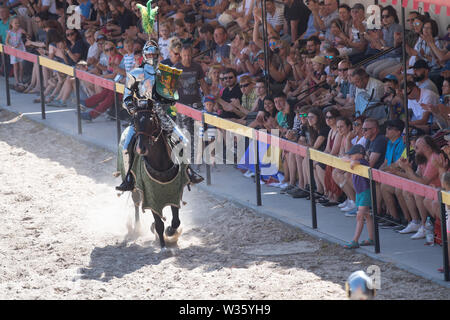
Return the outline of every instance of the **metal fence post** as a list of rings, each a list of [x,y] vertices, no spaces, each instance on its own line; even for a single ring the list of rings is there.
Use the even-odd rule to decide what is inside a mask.
[[[81,118],[80,91],[80,82],[78,78],[76,76],[76,72],[75,75],[75,79],[76,95],[77,113],[78,131],[79,134],[82,134],[82,123]]]
[[[317,212],[316,207],[315,196],[314,192],[316,187],[315,188],[314,171],[314,164],[310,157],[310,150],[308,147],[307,152],[307,157],[309,164],[309,171],[310,179],[309,183],[310,189],[311,212],[312,218],[312,227],[313,229],[317,229]]]
[[[443,203],[442,198],[442,191],[438,192],[438,200],[441,204],[440,209],[441,231],[442,244],[443,252],[443,263],[444,277],[445,281],[450,281],[450,275],[448,247],[448,241],[447,232],[448,232],[446,224],[447,218],[446,209],[446,205]]]
[[[376,187],[376,183],[373,179],[372,172],[372,168],[368,169],[370,184],[371,196],[372,210],[373,224],[374,222],[375,249],[375,253],[380,253],[380,243],[379,234],[378,217],[377,208]]]
[[[256,194],[257,206],[261,206],[262,204],[261,193],[260,176],[259,155],[259,148],[258,133],[256,129],[254,132],[254,147],[255,157],[254,155],[255,163],[255,170]]]
[[[207,161],[205,161],[206,171],[206,182],[209,187],[211,184],[211,167],[209,163],[208,162],[210,159],[211,158],[207,157],[206,158]],[[205,139],[208,139],[207,135],[207,131],[208,130],[203,130],[202,145],[202,162],[203,160],[203,154],[205,150],[206,146],[206,142]],[[205,116],[203,112],[202,114],[202,125],[203,129],[205,129]],[[201,165],[201,164],[202,163],[198,164]]]
[[[2,54],[2,58],[3,70],[5,77],[6,96],[6,100],[7,106],[10,106],[11,104],[10,94],[9,81],[9,71],[7,67],[7,64],[6,55],[3,50]],[[4,51],[4,46],[3,49]]]
[[[118,143],[120,143],[121,133],[121,125],[119,117],[119,109],[120,105],[117,92],[117,84],[115,81],[114,86],[114,101],[115,109],[116,123],[117,135],[117,139]]]
[[[43,69],[39,59],[38,57],[38,69],[39,75],[40,91],[41,109],[41,115],[42,119],[46,119],[45,106],[44,84],[43,75]]]

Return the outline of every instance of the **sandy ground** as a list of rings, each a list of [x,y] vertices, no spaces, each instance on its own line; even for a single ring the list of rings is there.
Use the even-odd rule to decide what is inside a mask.
[[[381,289],[378,293],[377,299],[449,299],[450,290],[399,269],[388,263],[383,263],[306,235],[296,229],[225,201],[218,200],[197,189],[185,193],[186,206],[182,207],[180,214],[183,230],[177,246],[167,253],[159,253],[159,247],[149,229],[153,219],[149,211],[142,215],[142,232],[136,240],[131,237],[134,212],[130,195],[117,197],[113,187],[120,182],[112,177],[115,166],[115,157],[112,153],[86,145],[43,126],[0,109],[0,299],[345,299],[344,282],[354,270],[366,270],[369,265],[378,265],[381,271]],[[170,222],[170,210],[165,214]]]

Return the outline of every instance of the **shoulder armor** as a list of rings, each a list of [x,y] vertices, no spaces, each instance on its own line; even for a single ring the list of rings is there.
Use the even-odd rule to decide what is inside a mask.
[[[140,82],[144,80],[144,69],[142,68],[136,68],[127,73],[127,77],[126,86],[127,88],[131,89],[136,82]]]

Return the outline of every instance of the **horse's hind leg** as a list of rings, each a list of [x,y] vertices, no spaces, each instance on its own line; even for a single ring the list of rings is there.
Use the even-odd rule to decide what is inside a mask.
[[[172,206],[171,207],[172,215],[172,219],[171,226],[168,226],[165,231],[166,235],[170,237],[173,236],[180,225],[179,214],[179,208]]]
[[[132,199],[134,203],[135,209],[135,227],[138,227],[140,223],[139,206],[140,200],[140,196],[138,192],[132,192]]]
[[[161,249],[165,248],[166,245],[165,242],[163,234],[164,232],[164,224],[159,215],[154,213],[153,214],[155,222],[155,229],[157,234],[159,238]]]

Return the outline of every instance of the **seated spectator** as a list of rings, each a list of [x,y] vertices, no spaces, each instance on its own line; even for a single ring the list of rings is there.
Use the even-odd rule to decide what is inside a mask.
[[[242,93],[241,101],[237,98],[231,98],[231,104],[243,114],[242,118],[235,121],[244,125],[248,125],[255,120],[258,112],[258,105],[255,103],[257,99],[257,94],[254,87],[254,81],[249,75],[245,75],[240,78],[239,82],[239,86]]]
[[[366,110],[369,106],[371,102],[380,102],[384,92],[384,86],[382,82],[377,79],[370,77],[368,73],[362,68],[358,68],[353,72],[352,77],[352,81],[356,87],[355,98],[355,114],[363,115]]]
[[[223,110],[219,116],[223,118],[228,119],[235,121],[246,115],[235,105],[240,105],[242,97],[242,92],[239,86],[237,79],[237,75],[235,69],[227,68],[222,73],[225,80],[225,88],[222,92],[221,96],[216,100],[217,102]],[[233,104],[231,99],[238,99],[239,104],[235,101]]]
[[[126,8],[123,3],[119,0],[112,0],[108,3],[109,5],[109,9],[114,19],[114,23],[107,24],[107,30],[111,32],[113,37],[125,33],[127,29],[131,27],[136,25],[136,21],[137,19],[133,12]]]
[[[169,49],[171,39],[170,36],[171,32],[170,31],[170,24],[167,22],[160,24],[160,30],[159,32],[160,36],[158,40],[158,45],[161,55],[162,59],[164,60],[169,58],[169,54],[170,48]]]
[[[181,60],[181,53],[182,45],[181,41],[177,38],[173,36],[170,40],[169,47],[168,46],[169,53],[169,57],[161,61],[161,63],[167,65],[171,67],[180,62]]]
[[[215,46],[214,53],[213,55],[214,59],[213,63],[229,63],[230,53],[230,47],[228,43],[227,42],[228,35],[226,30],[224,26],[219,26],[215,28],[213,37],[214,37]]]
[[[366,139],[366,143],[365,148],[367,152],[368,159],[370,167],[377,169],[384,163],[386,153],[387,145],[387,138],[382,134],[380,132],[379,124],[377,120],[372,118],[367,118],[364,122],[362,130]]]
[[[384,164],[378,169],[389,172],[391,168],[401,157],[406,147],[403,141],[402,135],[404,128],[404,124],[402,120],[396,119],[398,120],[390,120],[385,123],[386,127],[386,137],[388,140]],[[383,227],[394,227],[401,224],[401,218],[398,212],[395,201],[395,188],[389,185],[381,184],[377,184],[377,193],[381,194],[383,201],[390,216],[386,216],[388,220],[383,223]]]
[[[431,104],[420,104],[424,110],[432,113],[434,120],[440,129],[445,129],[450,128],[450,120],[448,116],[448,107],[450,107],[450,78],[446,78],[443,82],[442,89],[442,95],[440,96],[439,103],[435,105]]]
[[[434,83],[428,78],[430,68],[425,60],[418,59],[414,64],[411,68],[412,68],[414,72],[413,75],[413,79],[417,86],[421,89],[427,89],[432,91],[437,94],[439,94],[438,89]]]
[[[367,47],[367,42],[364,36],[365,31],[366,33],[365,18],[365,10],[364,6],[360,3],[356,3],[351,10],[351,25],[347,34],[347,38],[343,37],[343,42],[346,47],[351,48],[351,50],[348,54],[350,60],[353,65],[363,60],[365,56],[365,51]]]
[[[201,56],[201,63],[210,64],[213,56],[213,50],[215,46],[214,38],[214,28],[209,24],[205,24],[200,27],[199,32],[199,40],[195,46],[195,53],[203,53]]]
[[[114,105],[114,92],[108,89],[103,89],[101,92],[85,100],[85,106],[94,110],[89,111],[81,112],[81,118],[84,120],[91,121],[106,111]],[[118,74],[117,69],[119,67],[122,57],[118,52],[114,43],[107,41],[104,46],[104,50],[108,58],[108,66],[107,70],[108,74],[104,75],[104,78],[110,79],[114,79]],[[119,95],[119,102],[123,98]]]
[[[331,21],[339,18],[338,5],[338,0],[325,0],[323,8],[320,14],[320,7],[317,1],[309,1],[308,7],[311,11],[314,18],[314,25],[316,29],[320,31],[324,38],[328,37],[331,30]]]
[[[381,10],[382,24],[382,33],[378,32],[379,31],[368,33],[368,39],[370,42],[370,46],[375,53],[383,51],[389,48],[396,47],[400,44],[402,28],[399,24],[399,21],[396,10],[392,6],[388,5]],[[365,67],[368,74],[375,78],[379,78],[380,72],[397,65],[400,61],[401,53],[401,48],[398,48],[378,58]]]
[[[175,28],[175,32],[174,34],[182,43],[183,44],[192,45],[193,43],[193,39],[191,35],[186,31],[185,22],[179,19],[177,21],[176,19],[174,24]]]
[[[386,103],[389,109],[388,115],[388,119],[394,120],[395,119],[400,119],[404,120],[405,116],[403,104],[403,94],[397,95],[400,89],[397,77],[393,75],[389,74],[382,81],[384,84],[384,99],[380,102]]]
[[[273,35],[279,35],[282,30],[284,25],[284,21],[283,8],[279,8],[275,6],[274,0],[266,0],[266,5],[267,33]],[[254,21],[255,19],[254,28],[255,26],[259,29],[261,22],[261,8],[254,7],[253,11]]]
[[[400,159],[399,164],[400,168],[405,172],[399,175],[425,185],[439,188],[441,186],[440,182],[438,169],[435,167],[434,162],[438,160],[440,151],[439,149],[430,136],[425,136],[417,139],[415,146],[416,154],[416,161],[418,165],[417,171],[414,171],[410,163],[405,159]],[[426,208],[424,205],[424,198],[415,194],[414,195],[406,191],[403,191],[403,196],[409,208],[416,206],[416,210],[410,210],[410,212],[416,214],[408,226],[402,233],[418,231],[410,239],[421,239],[425,237],[425,225],[426,219],[432,208]],[[420,221],[417,212],[419,212],[420,216]]]
[[[355,103],[354,99],[351,95],[351,91],[355,90],[355,86],[351,82],[351,77],[349,71],[351,64],[349,60],[342,60],[338,65],[338,74],[337,83],[338,87],[337,90],[337,94],[333,97],[331,101],[334,105],[340,112],[344,116],[349,117],[354,114],[355,110]]]
[[[408,104],[408,108],[412,110],[410,124],[428,132],[429,132],[431,128],[430,117],[430,112],[425,110],[422,105],[430,104],[435,106],[439,100],[439,96],[435,93],[427,89],[421,89],[416,86],[415,82],[409,81],[407,83]]]

